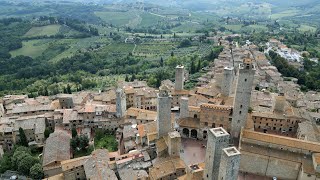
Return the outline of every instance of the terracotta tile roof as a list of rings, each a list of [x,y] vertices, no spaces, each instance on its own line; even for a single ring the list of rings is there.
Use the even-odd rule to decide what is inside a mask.
[[[260,141],[273,144],[282,145],[294,148],[306,150],[313,152],[320,152],[320,143],[313,142],[297,139],[281,136],[280,136],[269,134],[262,133],[249,130],[243,130],[242,133],[242,138],[245,138]]]
[[[159,162],[161,163],[154,164],[154,166],[153,167],[149,169],[149,173],[150,177],[152,180],[161,179],[161,178],[171,174],[173,174],[179,169],[185,169],[186,166],[184,162],[179,158],[170,158],[167,160]]]
[[[86,176],[87,179],[96,180],[117,180],[117,178],[114,171],[110,169],[109,164],[108,165],[109,160],[108,151],[105,149],[98,149],[98,150],[93,151],[91,156],[84,164],[84,168]]]
[[[71,138],[69,134],[68,134],[64,131],[57,131],[53,133],[52,133],[46,141],[46,143],[44,147],[43,158],[43,166],[45,166],[49,165],[54,162],[59,162],[70,159],[70,140]]]
[[[184,119],[179,119],[177,122],[178,125],[182,127],[195,128],[200,128],[200,121],[193,118],[182,118]]]
[[[157,125],[155,121],[154,122],[146,123],[147,124],[142,124],[138,125],[138,132],[140,137],[144,137],[148,135],[149,134],[157,133]]]

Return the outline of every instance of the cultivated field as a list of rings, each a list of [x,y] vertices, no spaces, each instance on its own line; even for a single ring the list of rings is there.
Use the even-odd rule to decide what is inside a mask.
[[[56,35],[58,33],[61,26],[59,25],[47,25],[49,26],[34,27],[29,30],[25,35],[25,37],[30,37],[45,36],[45,35],[47,36]]]

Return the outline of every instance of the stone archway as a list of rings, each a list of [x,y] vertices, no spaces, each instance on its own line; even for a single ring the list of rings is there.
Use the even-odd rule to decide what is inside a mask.
[[[197,138],[197,130],[193,129],[191,131],[191,137],[193,138]]]
[[[185,128],[184,127],[183,131],[182,131],[184,136],[189,137],[190,132],[189,129]]]

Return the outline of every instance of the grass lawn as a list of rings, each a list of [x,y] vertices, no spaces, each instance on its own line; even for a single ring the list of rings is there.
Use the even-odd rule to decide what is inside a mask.
[[[35,58],[41,55],[48,47],[51,40],[45,39],[41,40],[35,40],[23,41],[23,47],[19,49],[10,52],[10,54],[14,57],[21,55],[28,56]]]
[[[56,35],[58,33],[61,26],[62,25],[47,25],[49,26],[34,27],[29,30],[24,36],[27,37],[32,37],[41,36],[48,35],[46,36]]]
[[[108,151],[113,152],[118,150],[118,144],[114,135],[105,135],[105,136],[98,140],[95,139],[95,149],[108,149]]]

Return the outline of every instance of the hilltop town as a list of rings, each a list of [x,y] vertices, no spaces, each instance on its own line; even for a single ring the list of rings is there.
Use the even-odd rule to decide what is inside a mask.
[[[104,92],[82,91],[76,93],[30,98],[26,95],[7,95],[0,100],[0,156],[6,152],[16,153],[16,146],[28,146],[41,152],[37,153],[45,179],[119,179],[123,180],[148,179],[152,180],[169,179],[189,180],[194,179],[223,179],[227,180],[246,179],[267,179],[274,178],[283,179],[316,180],[320,177],[320,93],[312,91],[302,92],[295,78],[284,77],[259,49],[256,45],[249,43],[241,46],[228,40],[230,36],[220,37],[218,43],[224,47],[216,60],[205,68],[206,73],[199,78],[196,87],[190,90],[185,89],[184,84],[188,79],[188,72],[182,63],[175,68],[175,81],[163,80],[159,89],[148,87],[146,81],[118,82],[117,86]],[[111,148],[110,144],[104,147],[98,144],[102,138],[114,138],[117,147]],[[271,38],[269,46],[277,46],[278,42]],[[7,175],[11,176],[15,172],[8,171]],[[279,43],[279,50],[284,48]]]

